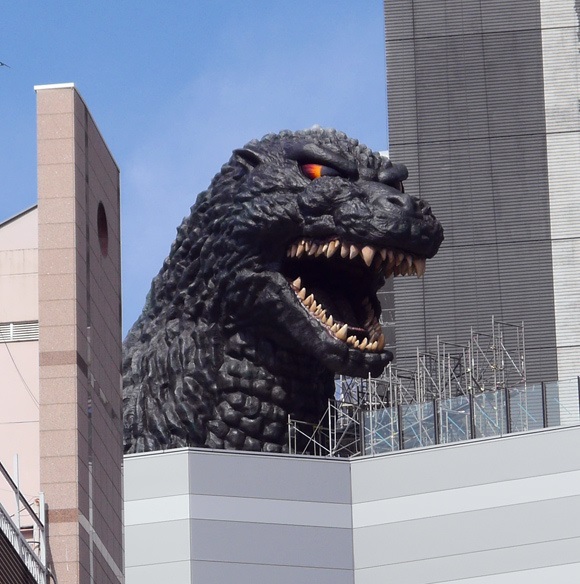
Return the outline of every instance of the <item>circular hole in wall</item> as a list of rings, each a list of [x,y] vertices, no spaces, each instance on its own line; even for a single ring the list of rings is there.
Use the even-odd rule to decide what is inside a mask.
[[[108,255],[108,226],[106,214],[103,204],[99,203],[97,215],[97,225],[99,242],[102,255],[105,257]]]

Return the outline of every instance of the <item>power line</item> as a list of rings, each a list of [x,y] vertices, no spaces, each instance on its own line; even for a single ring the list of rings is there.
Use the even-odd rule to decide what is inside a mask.
[[[4,346],[5,346],[17,372],[21,379],[23,383],[26,390],[31,398],[39,409],[39,403],[37,399],[29,387],[20,370],[10,350],[8,342],[3,342]],[[2,333],[0,333],[0,336],[2,336]]]

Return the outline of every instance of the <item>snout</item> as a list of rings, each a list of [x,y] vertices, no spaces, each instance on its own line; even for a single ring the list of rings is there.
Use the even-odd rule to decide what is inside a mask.
[[[429,204],[422,199],[382,183],[367,181],[362,181],[358,185],[367,201],[373,218],[372,222],[387,242],[402,250],[417,253],[425,257],[432,257],[437,251],[443,240],[443,228],[432,212]]]

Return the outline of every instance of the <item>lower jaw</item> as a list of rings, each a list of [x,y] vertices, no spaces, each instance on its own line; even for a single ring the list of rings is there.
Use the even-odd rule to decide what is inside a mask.
[[[384,350],[380,352],[369,353],[361,350],[349,347],[345,344],[345,348],[339,352],[326,352],[318,357],[324,366],[336,374],[340,374],[355,377],[378,376],[393,359],[393,354],[389,351]]]

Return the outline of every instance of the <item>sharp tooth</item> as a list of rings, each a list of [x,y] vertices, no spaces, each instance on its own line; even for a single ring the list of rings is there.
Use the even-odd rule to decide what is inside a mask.
[[[320,320],[325,324],[327,324],[327,320],[326,316],[323,311],[320,317]]]
[[[309,309],[313,314],[319,306],[314,299],[313,300],[310,306],[309,305]]]
[[[353,345],[356,340],[356,336],[355,335],[351,335],[351,336],[347,338],[347,343]]]
[[[354,348],[359,348],[360,346],[360,341],[357,339],[356,338],[353,344]]]
[[[337,250],[340,246],[340,244],[337,240],[333,240],[335,241],[330,242],[328,249],[327,253],[326,254],[328,258],[332,257]]]
[[[304,248],[307,253],[309,252],[311,246],[311,242],[304,240]]]
[[[334,334],[335,333],[340,330],[340,325],[338,323],[334,323],[336,324],[331,325],[331,330]]]
[[[318,257],[318,256],[322,255],[326,255],[326,249],[328,249],[328,244],[323,244],[325,245],[319,245],[315,255]]]
[[[314,300],[314,298],[313,294],[311,294],[304,300],[304,304],[306,307],[310,307],[310,306]]]
[[[382,350],[384,348],[385,344],[385,338],[383,334],[381,333],[377,341],[377,348],[378,350]]]
[[[388,255],[388,254],[387,250],[383,248],[383,249],[380,250],[380,255],[383,261],[385,261]]]
[[[301,278],[299,277],[292,282],[292,284],[296,289],[300,290],[301,288]]]
[[[293,244],[288,251],[287,255],[289,256],[287,257],[294,257],[296,256],[297,246],[296,244]]]
[[[367,347],[368,343],[368,338],[365,337],[361,343],[360,343],[359,347],[362,351],[363,350]]]
[[[297,245],[296,257],[300,257],[304,252],[305,248],[304,243],[304,241],[302,241]]]
[[[347,339],[347,332],[348,328],[347,324],[344,324],[339,330],[335,332],[336,337],[340,339],[341,340],[346,341]]]
[[[405,255],[402,253],[398,253],[396,257],[396,265],[398,266],[402,263],[405,258]]]
[[[318,250],[318,244],[314,243],[311,243],[310,248],[308,251],[308,255],[315,255],[317,250]]]
[[[350,251],[350,247],[347,245],[343,243],[341,246],[341,256],[342,258],[346,258],[349,255]]]
[[[413,264],[413,258],[409,253],[406,257],[407,263],[410,268]]]
[[[374,342],[370,344],[367,348],[367,350],[374,351],[377,349],[378,343],[379,342],[375,341]]]
[[[388,250],[387,255],[388,253],[388,263],[389,267],[392,267],[395,263],[394,251]]]
[[[333,317],[331,314],[327,319],[326,323],[329,327],[333,327],[334,323]]]
[[[426,264],[425,259],[417,259],[415,261],[415,265],[418,278],[423,276],[425,272]]]
[[[375,255],[375,249],[370,246],[366,246],[361,249],[361,254],[365,263],[368,267],[370,267]]]
[[[351,245],[350,248],[349,255],[349,259],[354,259],[360,252],[360,251],[355,245]]]
[[[299,291],[298,296],[303,302],[305,300],[306,296],[306,290],[307,289],[303,288]]]
[[[315,313],[315,316],[319,317],[319,318],[323,316],[324,312],[324,310],[320,304],[319,304],[317,309]]]

